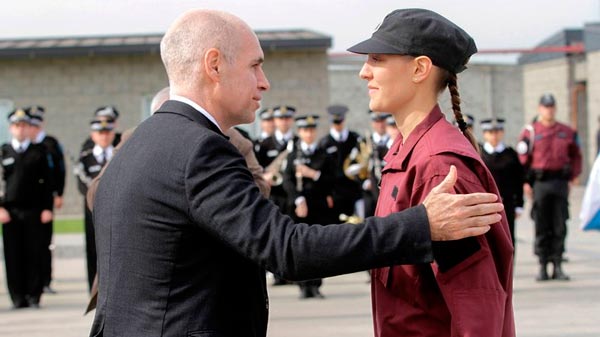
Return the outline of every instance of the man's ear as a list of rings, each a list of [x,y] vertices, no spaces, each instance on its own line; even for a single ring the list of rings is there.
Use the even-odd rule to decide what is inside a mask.
[[[207,76],[209,78],[214,81],[218,82],[220,79],[220,71],[222,56],[220,51],[215,48],[211,48],[205,53],[203,61],[203,69]]]
[[[433,65],[431,59],[426,56],[418,56],[413,60],[414,70],[412,79],[414,83],[419,83],[429,77],[432,70]]]

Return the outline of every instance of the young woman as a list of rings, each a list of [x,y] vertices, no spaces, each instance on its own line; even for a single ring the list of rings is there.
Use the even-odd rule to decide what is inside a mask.
[[[498,118],[484,119],[480,123],[483,134],[484,142],[481,148],[481,155],[484,162],[494,177],[500,193],[506,214],[511,236],[513,246],[515,246],[515,219],[518,218],[523,211],[524,199],[523,197],[524,169],[515,150],[504,143],[504,119]]]
[[[371,110],[392,112],[400,133],[386,155],[376,215],[381,216],[421,203],[429,191],[445,177],[451,165],[457,166],[459,175],[455,188],[456,193],[485,192],[499,193],[492,176],[483,163],[476,149],[477,145],[466,124],[461,111],[456,75],[465,69],[470,56],[477,51],[474,41],[466,32],[439,14],[424,9],[403,9],[388,14],[371,38],[350,48],[351,52],[369,55],[359,75],[368,82]],[[505,214],[503,219],[484,235],[456,241],[433,242],[434,260],[432,264],[393,266],[373,270],[372,297],[375,331],[375,336],[464,336],[511,337],[515,335],[512,301],[512,263],[513,249]],[[437,103],[438,95],[449,88],[452,100],[452,107],[459,129],[447,122]]]

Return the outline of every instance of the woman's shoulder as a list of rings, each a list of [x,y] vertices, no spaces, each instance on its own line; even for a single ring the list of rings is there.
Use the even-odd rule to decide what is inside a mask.
[[[480,156],[478,152],[463,134],[454,126],[444,119],[441,119],[432,126],[429,131],[424,134],[420,142],[416,146],[415,151],[422,153],[426,153],[430,156],[437,156],[446,153],[456,156],[480,160]]]

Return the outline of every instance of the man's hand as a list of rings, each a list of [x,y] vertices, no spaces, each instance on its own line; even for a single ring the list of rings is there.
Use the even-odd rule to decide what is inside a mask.
[[[450,194],[457,179],[456,166],[451,166],[450,171],[444,181],[434,188],[428,195],[423,202],[426,210],[430,225],[431,237],[432,241],[441,241],[461,239],[467,237],[481,235],[487,232],[492,224],[499,222],[501,218],[500,212],[502,211],[503,207],[502,203],[494,202],[498,199],[495,194],[485,193],[475,193],[463,195]]]
[[[54,196],[53,203],[54,203],[54,207],[55,209],[59,209],[62,208],[63,202],[63,198],[64,197],[56,195],[58,196]]]
[[[11,218],[9,213],[4,207],[0,207],[0,223],[7,223],[11,222]]]
[[[40,219],[42,224],[49,223],[53,218],[53,212],[49,210],[44,210],[41,212]]]
[[[532,187],[528,183],[524,183],[523,186],[524,195],[529,199],[533,199],[533,191]]]
[[[300,218],[305,218],[308,214],[308,210],[306,202],[307,201],[303,201],[297,205],[295,209],[295,214]]]

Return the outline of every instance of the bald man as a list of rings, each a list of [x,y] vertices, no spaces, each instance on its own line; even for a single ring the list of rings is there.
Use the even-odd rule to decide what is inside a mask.
[[[98,307],[90,336],[212,336],[267,336],[268,302],[264,269],[290,280],[314,279],[399,263],[427,263],[433,260],[431,240],[457,239],[486,232],[491,224],[499,221],[502,208],[495,195],[481,194],[465,196],[441,192],[451,190],[456,171],[419,206],[393,214],[386,218],[368,218],[365,224],[326,226],[294,223],[291,218],[280,213],[276,206],[261,195],[241,155],[222,133],[235,125],[252,122],[263,94],[270,86],[262,68],[264,56],[257,37],[248,25],[233,15],[218,11],[194,10],[185,13],[172,24],[161,41],[161,56],[169,78],[170,100],[139,127],[107,168],[97,190],[94,213],[98,253],[99,287]]]

